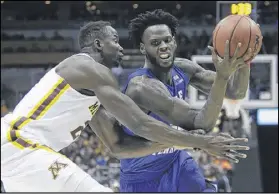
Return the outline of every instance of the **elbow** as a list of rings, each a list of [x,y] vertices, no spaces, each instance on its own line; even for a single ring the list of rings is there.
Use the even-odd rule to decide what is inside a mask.
[[[112,151],[111,154],[118,159],[123,159],[132,158],[133,155],[130,153],[124,151],[120,149],[117,149],[117,151],[114,149],[113,153]]]
[[[111,154],[115,157],[119,159],[122,159],[127,158],[126,154],[124,153],[118,145],[114,145],[114,146],[108,148]]]
[[[236,95],[235,96],[235,100],[241,100],[245,98],[246,96],[246,91],[242,91],[244,92],[240,92]]]
[[[118,154],[112,154],[113,156],[120,160],[121,159],[125,159],[132,158],[131,155],[120,153],[116,153]]]
[[[120,160],[120,159],[124,159],[128,157],[125,157],[125,155],[118,153],[111,153],[114,157]]]
[[[226,93],[226,97],[227,99],[236,100],[241,100],[245,98],[246,94],[246,92],[239,92],[237,93]]]

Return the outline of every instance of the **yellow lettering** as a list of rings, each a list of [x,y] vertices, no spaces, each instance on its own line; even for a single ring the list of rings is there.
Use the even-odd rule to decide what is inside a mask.
[[[97,101],[95,104],[90,106],[89,109],[91,113],[92,117],[97,111],[99,106]]]
[[[244,5],[245,9],[244,7],[245,11],[245,15],[250,15],[252,12],[252,5],[249,3],[245,3]]]
[[[233,14],[237,14],[238,12],[238,6],[236,4],[232,4],[231,7],[231,13]]]
[[[252,12],[252,4],[250,3],[240,3],[236,4],[231,4],[231,14],[244,15],[250,15]]]

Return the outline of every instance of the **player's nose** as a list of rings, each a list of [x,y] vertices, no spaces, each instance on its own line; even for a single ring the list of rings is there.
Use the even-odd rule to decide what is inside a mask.
[[[124,50],[122,46],[119,45],[119,51],[123,53],[123,49]]]
[[[163,52],[167,51],[168,47],[167,46],[164,42],[163,40],[162,43],[160,46],[159,51],[162,52]]]

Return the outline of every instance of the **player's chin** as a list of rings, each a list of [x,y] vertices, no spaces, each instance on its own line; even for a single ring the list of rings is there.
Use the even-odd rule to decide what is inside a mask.
[[[114,60],[112,64],[113,64],[113,67],[116,67],[121,66],[122,62],[122,59],[116,59],[118,60]]]
[[[159,63],[161,67],[166,68],[171,68],[173,65],[173,59],[159,59]]]

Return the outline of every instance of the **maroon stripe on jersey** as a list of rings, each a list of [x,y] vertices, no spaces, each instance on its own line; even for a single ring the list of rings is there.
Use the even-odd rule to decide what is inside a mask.
[[[25,117],[21,117],[16,121],[12,127],[12,130],[10,131],[10,135],[12,142],[16,142],[20,145],[26,148],[27,147],[37,148],[37,144],[31,144],[26,141],[22,138],[16,135],[16,130],[20,130],[21,126],[24,122],[28,123],[27,119],[28,120],[36,120],[39,116],[45,109],[55,98],[67,85],[67,83],[63,80],[60,84],[55,87],[54,89],[47,97],[39,106],[33,113],[29,118]]]
[[[36,144],[31,144],[26,141],[20,137],[17,137],[16,134],[16,130],[14,129],[12,129],[10,133],[11,137],[11,139],[13,142],[17,142],[17,143],[25,148],[32,146],[34,149],[36,146]]]
[[[20,128],[18,127],[23,123],[29,119],[26,117],[20,117],[20,119],[13,124],[15,125],[11,126],[16,129],[16,130]]]
[[[33,119],[37,119],[37,118],[44,110],[52,101],[60,92],[62,90],[67,86],[67,83],[63,80],[53,91],[42,103],[37,109],[31,116],[30,118]]]

